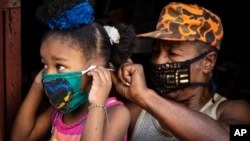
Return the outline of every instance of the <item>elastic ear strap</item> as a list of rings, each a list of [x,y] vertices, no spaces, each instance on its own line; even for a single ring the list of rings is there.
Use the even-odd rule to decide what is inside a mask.
[[[209,51],[204,53],[203,53],[197,57],[188,61],[191,63],[193,63],[199,60],[204,57],[209,53],[213,51]]]
[[[92,70],[98,66],[92,65],[94,66],[90,66],[87,70],[82,71],[82,74],[84,74]]]

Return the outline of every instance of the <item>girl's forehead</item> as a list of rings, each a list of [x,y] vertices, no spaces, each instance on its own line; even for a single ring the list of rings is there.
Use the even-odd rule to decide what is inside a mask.
[[[43,40],[43,44],[45,42],[58,42],[62,44],[68,44],[68,46],[71,46],[80,47],[80,45],[77,40],[71,37],[72,36],[61,35],[53,34],[49,36]]]
[[[76,42],[76,41],[71,38],[64,37],[58,36],[52,36],[47,38],[42,42],[41,47],[54,47],[52,46],[63,48],[61,49],[73,50],[80,51],[81,49],[80,44]]]
[[[41,56],[54,56],[68,58],[72,58],[73,60],[78,58],[79,59],[84,59],[83,51],[81,49],[77,44],[73,44],[69,41],[55,40],[46,40],[46,41],[42,43],[40,51],[41,52]]]

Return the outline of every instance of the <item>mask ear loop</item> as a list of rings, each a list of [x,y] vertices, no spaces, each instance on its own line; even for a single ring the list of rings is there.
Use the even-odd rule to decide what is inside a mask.
[[[84,74],[92,70],[98,66],[93,66],[95,65],[91,66],[87,69],[83,71],[82,70],[82,74]]]

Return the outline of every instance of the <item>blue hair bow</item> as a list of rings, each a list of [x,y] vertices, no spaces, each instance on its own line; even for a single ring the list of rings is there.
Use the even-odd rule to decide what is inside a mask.
[[[94,11],[92,7],[88,2],[84,0],[82,3],[78,4],[70,10],[67,10],[61,13],[58,18],[53,18],[47,21],[47,25],[48,25],[50,29],[68,29],[78,27],[83,24],[89,24],[93,22],[94,20],[94,15],[93,17]]]

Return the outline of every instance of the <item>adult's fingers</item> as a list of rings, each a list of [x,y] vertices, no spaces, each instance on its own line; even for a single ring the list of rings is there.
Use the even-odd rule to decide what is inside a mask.
[[[118,77],[119,81],[120,81],[124,84],[122,85],[126,84],[125,85],[131,82],[130,73],[128,69],[129,69],[129,65],[133,64],[133,62],[131,58],[128,58],[126,62],[121,66],[120,67],[118,70]]]

